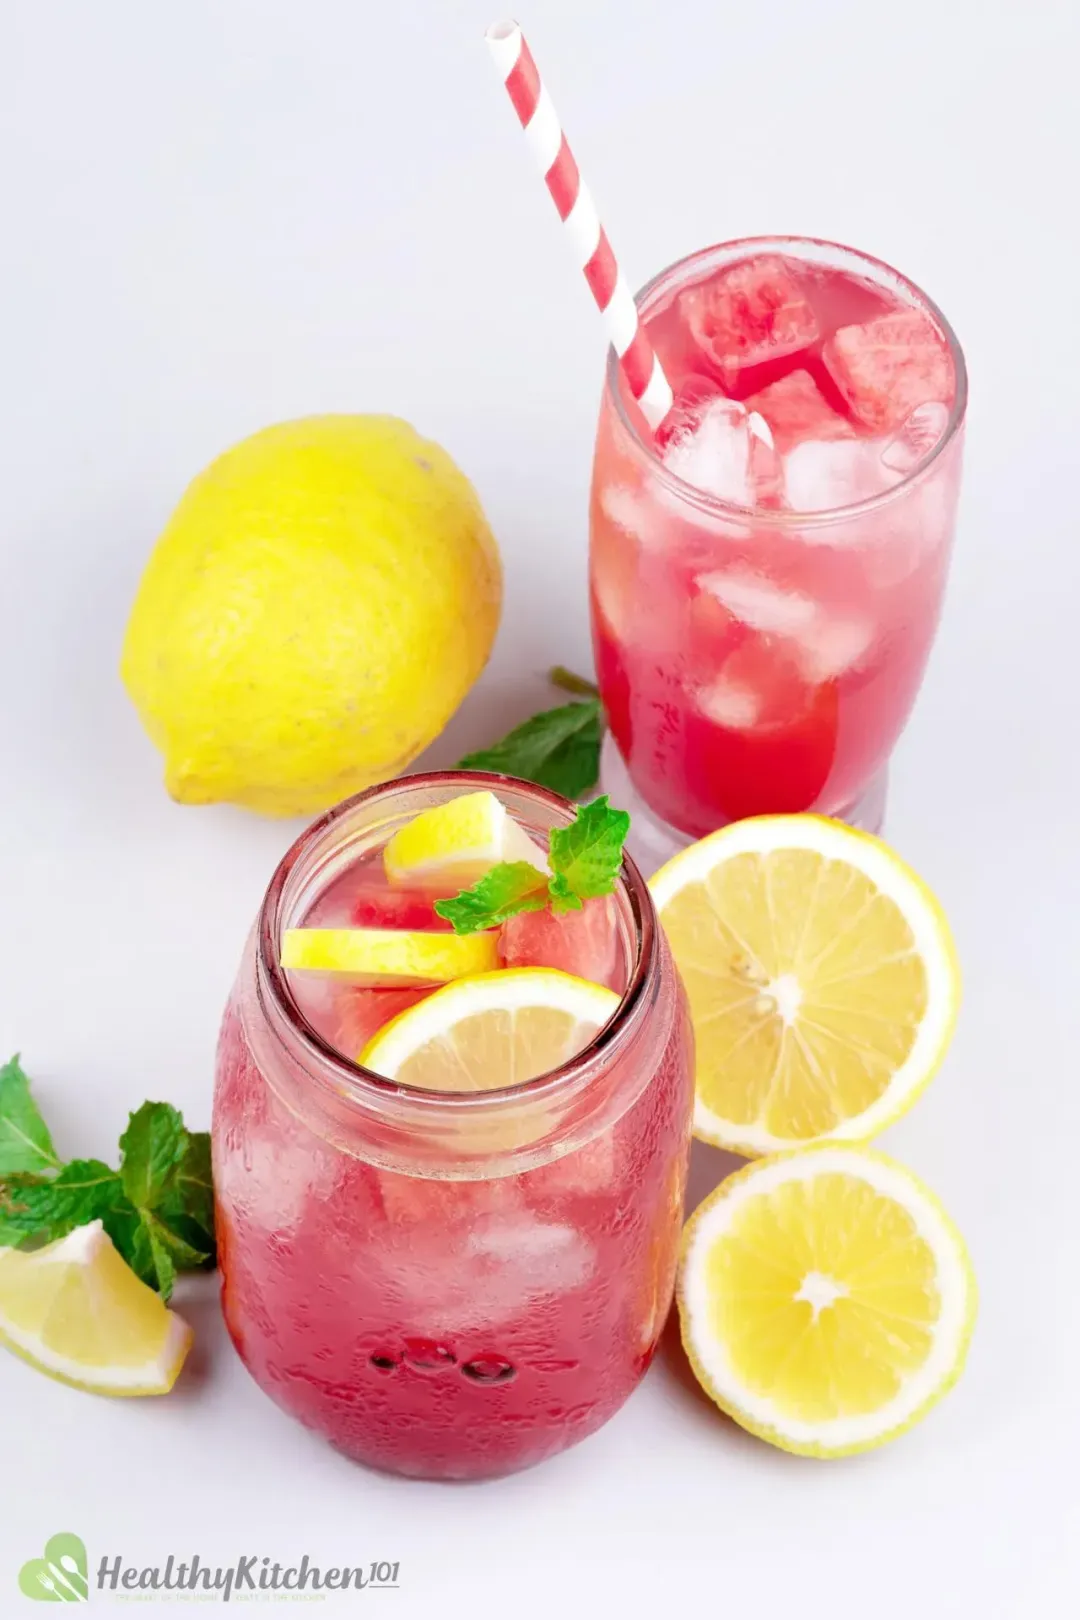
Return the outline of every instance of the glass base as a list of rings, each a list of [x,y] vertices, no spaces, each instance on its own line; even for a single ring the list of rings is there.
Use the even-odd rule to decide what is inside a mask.
[[[696,840],[666,822],[652,811],[634,788],[628,769],[611,734],[607,732],[602,745],[598,791],[609,795],[612,805],[629,811],[632,819],[627,844],[630,854],[645,876],[650,876],[675,854]],[[866,832],[880,834],[884,822],[887,794],[888,770],[886,766],[878,773],[858,800],[835,813],[835,818]]]

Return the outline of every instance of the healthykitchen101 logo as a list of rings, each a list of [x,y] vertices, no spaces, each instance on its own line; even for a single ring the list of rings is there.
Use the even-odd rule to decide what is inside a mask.
[[[298,1565],[285,1566],[258,1555],[243,1556],[227,1567],[203,1564],[197,1555],[182,1561],[169,1554],[164,1566],[127,1565],[120,1556],[101,1558],[91,1583],[86,1545],[73,1533],[61,1533],[49,1539],[42,1556],[25,1562],[18,1576],[20,1591],[37,1601],[78,1603],[88,1601],[92,1591],[115,1593],[119,1597],[152,1591],[167,1591],[180,1600],[204,1601],[215,1594],[224,1603],[248,1593],[278,1594],[304,1593],[311,1597],[347,1590],[398,1589],[400,1564],[382,1561],[363,1566],[322,1567],[312,1564],[306,1553]]]

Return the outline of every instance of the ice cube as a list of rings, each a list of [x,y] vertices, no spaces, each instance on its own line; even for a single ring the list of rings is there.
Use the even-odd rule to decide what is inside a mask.
[[[785,504],[793,511],[807,513],[833,510],[857,503],[882,493],[898,481],[898,475],[882,462],[883,441],[846,439],[828,441],[812,440],[799,444],[784,457]]]
[[[798,641],[798,662],[807,679],[815,685],[834,679],[859,665],[873,642],[875,631],[874,622],[865,616],[836,614],[820,607],[813,625]]]
[[[917,407],[928,402],[952,401],[955,389],[952,361],[944,339],[927,316],[918,310],[900,310],[865,323],[840,328],[823,346],[823,359],[856,419],[878,434],[899,429]]]
[[[881,459],[887,467],[903,475],[910,473],[929,455],[942,436],[948,423],[949,407],[938,401],[930,401],[916,407],[902,425],[898,433],[886,442],[881,451]]]
[[[678,388],[671,408],[656,431],[655,442],[658,452],[663,455],[672,442],[695,430],[706,406],[715,400],[725,398],[716,382],[693,374]]]
[[[499,950],[505,967],[544,967],[557,969],[621,992],[625,989],[625,974],[614,898],[607,896],[587,900],[581,909],[556,916],[548,910],[521,914],[510,918],[502,927]]]
[[[472,1293],[481,1297],[484,1318],[497,1319],[540,1295],[573,1290],[589,1280],[595,1266],[595,1255],[590,1245],[572,1226],[523,1218],[486,1223],[471,1232],[465,1250],[472,1264]]]
[[[638,582],[641,549],[638,544],[651,513],[644,497],[623,486],[610,486],[602,490],[599,500],[600,511],[592,517],[590,545],[590,581],[596,604],[608,630],[623,643],[631,637],[641,594]]]
[[[704,599],[713,599],[746,630],[756,635],[770,665],[754,652],[752,643],[744,643],[740,655],[727,657],[717,678],[703,685],[698,705],[715,721],[736,730],[751,727],[762,718],[764,706],[760,689],[746,676],[786,664],[796,670],[800,680],[815,686],[837,677],[860,661],[873,639],[874,625],[867,617],[827,607],[800,591],[785,590],[763,577],[746,570],[728,570],[700,576],[695,582]]]
[[[680,296],[679,309],[693,339],[727,387],[735,380],[741,368],[794,353],[817,341],[818,322],[799,282],[795,266],[778,254],[764,254],[737,263],[700,284],[690,287]]]
[[[689,421],[663,450],[663,461],[671,472],[706,493],[736,505],[749,506],[753,504],[751,465],[751,435],[747,412],[742,405],[719,396],[706,403],[697,417]]]
[[[571,1152],[528,1173],[523,1179],[531,1202],[539,1206],[555,1196],[595,1194],[610,1187],[617,1179],[619,1160],[615,1128],[609,1126],[596,1138]]]
[[[603,512],[615,526],[634,538],[638,538],[647,510],[645,503],[637,492],[623,485],[607,485],[600,494],[600,505]]]
[[[596,1252],[571,1225],[538,1221],[525,1210],[513,1215],[480,1217],[467,1232],[459,1224],[427,1223],[425,1231],[439,1235],[425,1246],[418,1226],[409,1234],[407,1245],[386,1256],[387,1297],[397,1297],[408,1318],[432,1333],[463,1333],[473,1327],[487,1330],[505,1324],[544,1298],[572,1291],[586,1284],[596,1271]],[[452,1198],[462,1184],[449,1184]]]
[[[525,1207],[519,1178],[511,1176],[491,1177],[476,1181],[461,1179],[442,1179],[386,1170],[376,1172],[380,1200],[388,1222],[411,1244],[420,1230],[448,1232],[456,1228],[471,1229],[478,1221],[514,1216]]]
[[[288,1116],[260,1128],[248,1123],[234,1146],[230,1140],[215,1158],[215,1189],[218,1197],[236,1219],[248,1222],[266,1234],[293,1231],[309,1211],[317,1219],[322,1206],[332,1201],[342,1164],[341,1156]]]
[[[695,582],[698,588],[716,598],[729,613],[746,626],[758,632],[794,635],[812,624],[817,613],[813,599],[798,591],[785,590],[770,580],[747,569],[733,569],[700,575]]]
[[[798,443],[810,439],[821,441],[854,438],[855,430],[851,423],[832,409],[810,374],[799,368],[744,401],[748,410],[760,414],[769,424],[778,450],[783,454]]]
[[[764,704],[762,694],[743,681],[722,672],[714,681],[699,689],[697,696],[698,705],[707,718],[726,729],[736,731],[751,730],[762,715]]]

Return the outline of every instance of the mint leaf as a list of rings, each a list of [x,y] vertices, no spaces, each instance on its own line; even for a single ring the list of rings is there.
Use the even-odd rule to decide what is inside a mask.
[[[132,1115],[120,1143],[123,1156],[121,1170],[127,1208],[117,1211],[109,1235],[137,1275],[169,1299],[177,1272],[214,1265],[216,1257],[209,1133],[188,1133],[179,1112],[166,1103],[147,1102]]]
[[[457,934],[467,934],[498,926],[508,918],[521,912],[541,910],[548,904],[547,875],[527,861],[497,864],[470,888],[451,899],[437,901],[434,908],[437,914],[450,922]]]
[[[64,1236],[74,1228],[104,1217],[125,1199],[118,1172],[98,1160],[77,1160],[68,1164],[54,1177],[11,1176],[0,1182],[0,1243],[14,1246],[52,1242]]]
[[[55,1151],[49,1130],[31,1095],[29,1082],[16,1055],[0,1069],[0,1176],[27,1173],[35,1174],[48,1173],[59,1169],[61,1162]]]
[[[147,1102],[130,1116],[128,1126],[119,1143],[122,1155],[121,1173],[125,1194],[136,1208],[153,1209],[173,1187],[178,1169],[187,1152],[188,1137],[180,1113],[166,1103]]]
[[[155,1212],[144,1210],[139,1212],[137,1223],[122,1228],[119,1242],[113,1237],[114,1242],[137,1275],[160,1293],[166,1302],[171,1297],[177,1272],[203,1268],[211,1256],[191,1245]]]
[[[539,713],[517,727],[490,748],[467,755],[459,763],[459,769],[483,770],[520,777],[547,787],[572,799],[578,798],[595,785],[599,772],[599,756],[603,725],[601,706],[598,699],[592,698]]]
[[[136,1275],[159,1293],[166,1302],[171,1297],[177,1269],[167,1247],[159,1241],[151,1224],[153,1217],[137,1215],[135,1220],[124,1227],[119,1238],[111,1233],[114,1243]]]
[[[580,908],[584,900],[613,892],[622,862],[623,845],[630,825],[628,812],[610,809],[606,794],[588,805],[579,806],[575,821],[569,827],[552,829],[549,838],[549,859],[553,874],[549,885],[552,908],[556,914]]]
[[[157,1212],[163,1222],[201,1258],[196,1264],[200,1267],[212,1267],[216,1262],[216,1249],[213,1192],[209,1132],[193,1132],[188,1134],[188,1145],[171,1188],[160,1201]]]

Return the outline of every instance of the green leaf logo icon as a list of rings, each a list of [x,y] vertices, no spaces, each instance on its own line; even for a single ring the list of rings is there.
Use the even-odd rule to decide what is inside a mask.
[[[19,1585],[22,1592],[31,1599],[52,1602],[86,1602],[88,1598],[88,1563],[85,1545],[79,1537],[71,1533],[62,1533],[52,1537],[46,1545],[43,1557],[31,1559],[23,1565],[19,1577]]]

